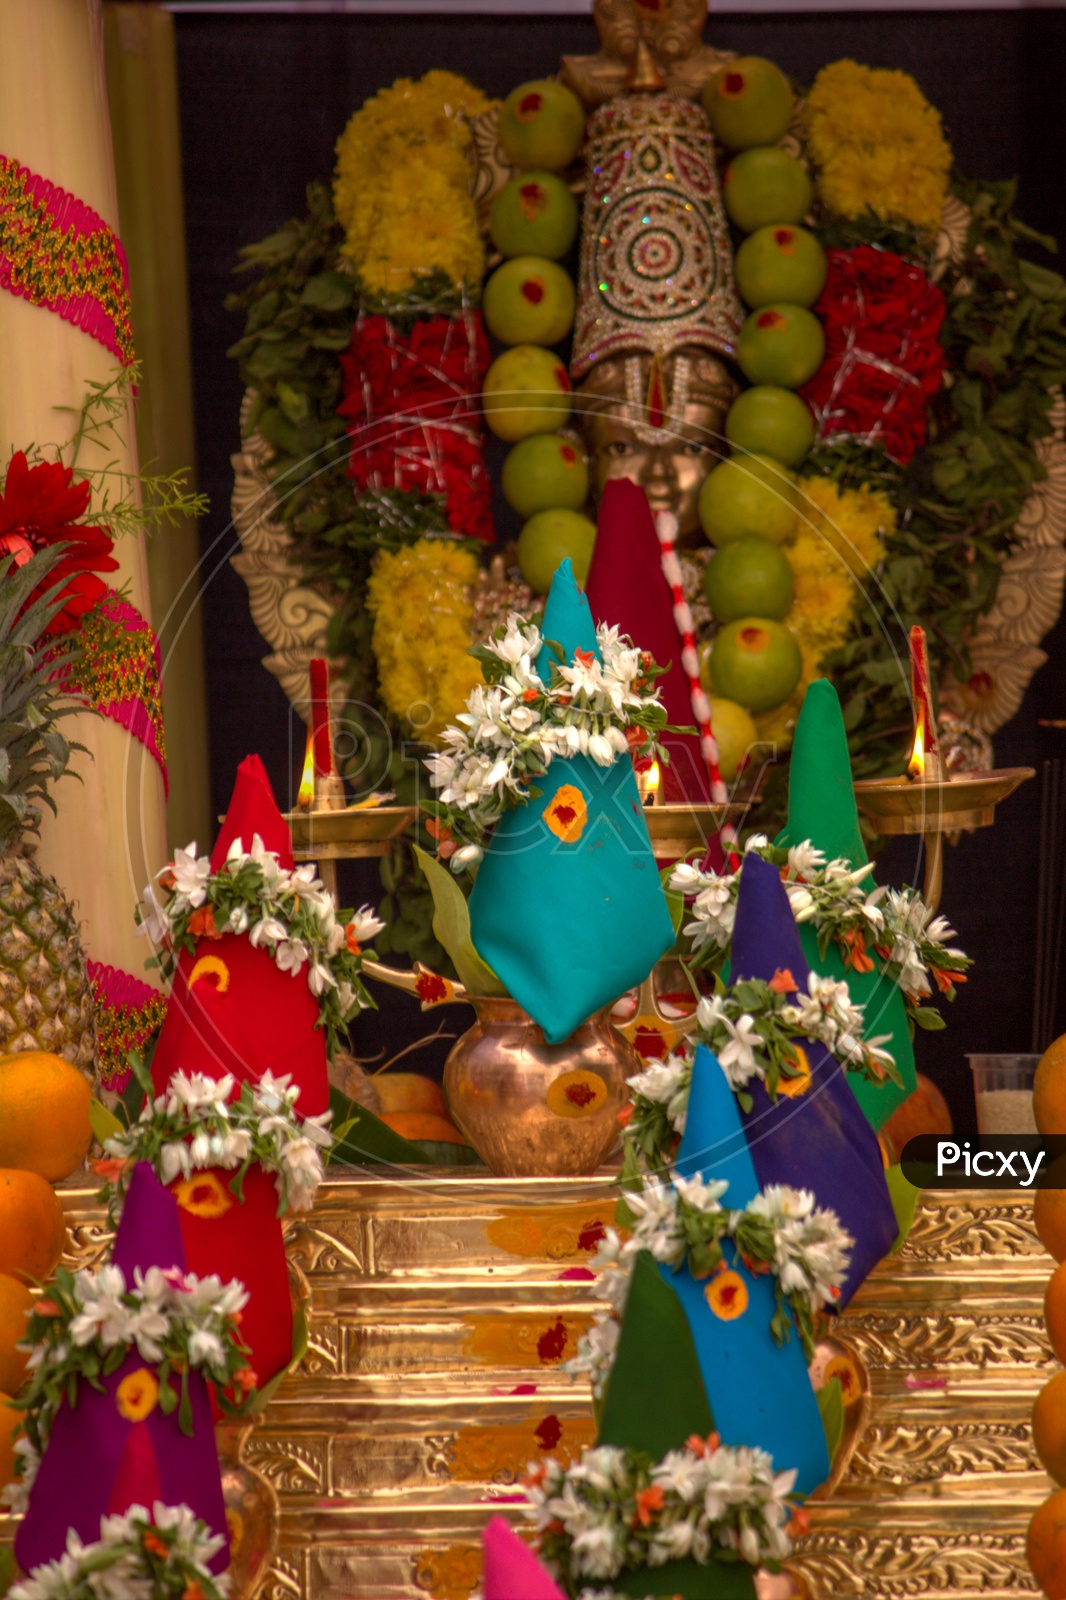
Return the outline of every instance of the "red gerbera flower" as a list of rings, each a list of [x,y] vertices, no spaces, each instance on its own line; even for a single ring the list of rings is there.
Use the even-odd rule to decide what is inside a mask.
[[[58,462],[44,462],[31,467],[24,452],[15,452],[9,462],[4,487],[0,494],[0,561],[11,556],[20,567],[42,548],[62,542],[70,546],[44,585],[33,592],[28,605],[48,591],[65,601],[44,632],[51,638],[73,630],[82,616],[100,602],[108,590],[97,574],[117,570],[118,563],[111,554],[114,545],[107,528],[79,522],[89,508],[91,488],[87,480],[75,481],[73,471]]]

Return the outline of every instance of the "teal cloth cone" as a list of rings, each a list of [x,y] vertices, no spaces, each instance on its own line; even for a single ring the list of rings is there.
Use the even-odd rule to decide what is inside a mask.
[[[705,1387],[721,1439],[729,1445],[759,1447],[771,1455],[776,1470],[796,1469],[796,1491],[806,1496],[827,1479],[830,1466],[823,1423],[799,1337],[793,1328],[788,1342],[778,1346],[770,1329],[776,1309],[775,1278],[747,1271],[730,1240],[722,1245],[727,1266],[742,1281],[736,1291],[746,1294],[746,1308],[740,1316],[724,1319],[713,1310],[707,1295],[715,1280],[696,1281],[686,1265],[677,1270],[660,1263],[660,1272],[677,1293],[691,1330]],[[725,1178],[730,1184],[720,1204],[739,1210],[757,1195],[759,1188],[735,1096],[715,1056],[702,1045],[695,1052],[685,1130],[675,1167],[684,1178],[700,1173],[706,1181]]]
[[[506,814],[496,828],[470,895],[471,933],[476,949],[553,1044],[567,1039],[584,1020],[641,982],[675,939],[630,761],[624,756],[605,769],[581,754],[552,762],[547,774],[532,785],[529,802]],[[599,656],[591,614],[566,559],[555,574],[542,626],[545,639],[558,642],[570,662],[578,648]],[[537,666],[547,678],[552,655],[545,643]]]
[[[843,857],[855,868],[868,861],[860,830],[843,719],[836,690],[826,679],[819,679],[809,685],[796,729],[790,768],[788,820],[776,843],[785,848],[809,840],[829,858]],[[882,977],[878,965],[873,972],[858,972],[848,966],[837,942],[831,942],[824,956],[819,951],[816,931],[809,924],[799,928],[804,955],[811,968],[824,976],[847,981],[852,998],[865,1006],[866,1036],[889,1035],[886,1046],[894,1058],[903,1087],[888,1081],[878,1084],[850,1073],[846,1077],[872,1127],[879,1129],[916,1086],[915,1058],[905,1006],[898,986]]]

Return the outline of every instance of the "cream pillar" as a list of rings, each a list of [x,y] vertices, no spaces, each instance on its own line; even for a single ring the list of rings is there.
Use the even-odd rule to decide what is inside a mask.
[[[137,409],[137,439],[141,458],[157,474],[194,470],[195,444],[174,19],[155,4],[104,4],[107,72],[122,239],[129,263],[133,308],[133,331],[140,373]],[[215,832],[210,809],[202,621],[198,593],[199,539],[194,520],[163,526],[149,539],[146,550],[154,625],[160,639],[163,667],[163,697],[170,780],[167,814],[170,845],[183,846],[195,838],[206,849]]]
[[[81,782],[71,775],[55,788],[58,820],[45,813],[38,859],[77,907],[89,955],[141,977],[148,947],[135,933],[133,910],[147,877],[167,859],[162,774],[142,744],[109,718],[87,715],[68,719],[64,731],[87,746],[90,754],[74,758]],[[0,152],[73,193],[119,230],[99,0],[0,0]],[[0,462],[21,445],[59,443],[71,437],[71,419],[56,407],[80,407],[89,380],[105,381],[114,374],[117,359],[93,338],[50,311],[0,290]],[[127,584],[130,601],[150,619],[149,585],[143,540],[121,537],[115,544],[121,571],[111,577],[116,586]],[[137,472],[137,457],[132,416],[122,446],[109,452],[123,471]]]

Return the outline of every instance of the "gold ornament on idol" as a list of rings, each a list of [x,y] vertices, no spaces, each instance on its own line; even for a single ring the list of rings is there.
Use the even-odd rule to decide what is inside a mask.
[[[725,361],[733,352],[740,314],[733,284],[732,258],[708,121],[702,109],[677,96],[658,92],[625,95],[602,106],[589,121],[578,305],[572,362],[579,411],[589,452],[594,496],[598,499],[608,479],[627,476],[646,488],[653,511],[673,511],[683,537],[698,532],[698,492],[714,460],[735,386]]]
[[[618,95],[633,91],[665,88],[673,94],[697,101],[706,82],[733,53],[716,51],[701,41],[708,10],[707,0],[595,0],[594,15],[601,41],[601,50],[594,56],[563,58],[563,78],[589,106],[597,106]]]

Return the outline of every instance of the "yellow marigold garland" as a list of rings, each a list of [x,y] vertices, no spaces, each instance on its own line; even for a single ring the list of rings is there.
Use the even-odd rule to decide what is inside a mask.
[[[755,719],[761,739],[788,746],[808,684],[821,675],[823,661],[846,641],[853,622],[862,583],[876,567],[884,553],[883,538],[895,528],[895,510],[885,496],[870,488],[842,489],[831,479],[811,475],[799,480],[802,514],[798,533],[783,547],[793,569],[794,597],[786,622],[800,645],[804,668],[797,689],[782,705]]]
[[[490,108],[492,102],[459,76],[433,70],[417,82],[402,78],[366,102],[352,117],[338,142],[333,206],[347,233],[343,251],[353,262],[368,290],[397,294],[411,288],[417,278],[440,272],[456,285],[476,284],[484,273],[484,254],[469,188],[470,172],[467,156],[472,137],[467,119]]]
[[[820,197],[828,209],[853,220],[871,211],[882,221],[902,222],[930,230],[938,228],[952,161],[952,152],[943,135],[939,113],[927,101],[913,78],[903,72],[869,68],[843,59],[820,70],[805,107],[808,150],[818,169],[817,184]]]
[[[483,680],[479,664],[467,654],[472,642],[473,594],[478,572],[477,557],[464,545],[449,540],[425,538],[398,551],[379,554],[367,586],[367,607],[374,619],[372,645],[377,662],[382,700],[422,741],[433,743],[464,707],[469,693]]]

